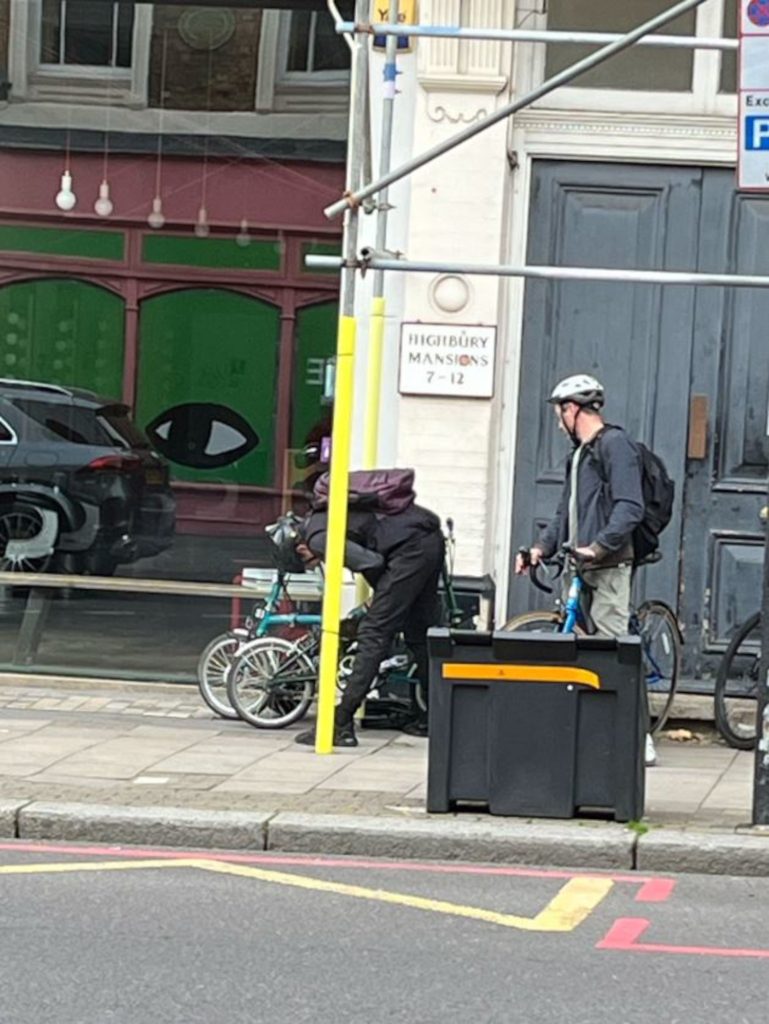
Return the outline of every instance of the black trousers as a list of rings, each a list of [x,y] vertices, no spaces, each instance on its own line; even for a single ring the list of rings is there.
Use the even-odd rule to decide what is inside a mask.
[[[371,605],[358,630],[358,649],[340,706],[340,718],[350,719],[363,701],[376,676],[380,662],[388,656],[396,634],[403,631],[405,640],[415,657],[418,678],[426,685],[428,678],[429,663],[426,638],[427,630],[440,621],[438,588],[445,551],[444,539],[440,531],[415,536],[392,553],[376,585]]]

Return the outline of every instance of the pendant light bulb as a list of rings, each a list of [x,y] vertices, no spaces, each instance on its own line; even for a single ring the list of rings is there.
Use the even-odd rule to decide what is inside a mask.
[[[62,175],[60,185],[60,189],[55,198],[55,202],[57,207],[64,212],[68,212],[75,208],[77,200],[76,196],[72,190],[72,176],[67,168]]]
[[[251,243],[251,237],[248,230],[248,223],[246,219],[243,219],[240,224],[240,228],[235,240],[237,245],[242,248],[248,247]]]
[[[162,200],[160,196],[156,196],[152,202],[152,209],[148,217],[148,223],[151,228],[158,230],[162,228],[165,224],[165,218],[162,207]]]
[[[99,187],[99,194],[94,206],[94,210],[97,215],[101,217],[108,217],[112,214],[114,207],[110,197],[110,189],[107,181],[103,180]]]
[[[195,235],[199,238],[205,238],[209,236],[210,228],[207,219],[207,211],[205,207],[201,207],[198,213],[197,221],[194,230]]]

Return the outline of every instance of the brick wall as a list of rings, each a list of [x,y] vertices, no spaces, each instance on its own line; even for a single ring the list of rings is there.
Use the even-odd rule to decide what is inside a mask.
[[[150,62],[149,99],[150,106],[159,107],[163,45],[166,38],[167,56],[165,107],[169,109],[206,110],[209,106],[208,92],[210,79],[210,109],[222,111],[253,111],[254,107],[261,11],[231,8],[236,20],[236,30],[228,42],[213,51],[192,49],[182,38],[178,30],[179,20],[188,8],[157,4],[154,15]]]

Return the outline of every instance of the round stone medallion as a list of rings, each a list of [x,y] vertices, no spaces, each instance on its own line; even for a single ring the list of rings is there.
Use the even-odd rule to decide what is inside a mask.
[[[225,8],[204,8],[197,7],[185,10],[179,18],[178,31],[181,38],[190,48],[198,50],[215,50],[227,43],[232,37],[236,28],[236,19],[232,10]]]
[[[468,304],[471,297],[470,287],[467,281],[461,276],[449,274],[440,276],[433,281],[430,287],[430,296],[434,306],[446,313],[460,313]]]

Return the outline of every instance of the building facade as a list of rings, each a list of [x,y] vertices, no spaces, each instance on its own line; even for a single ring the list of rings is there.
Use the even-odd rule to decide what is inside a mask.
[[[183,536],[257,535],[284,504],[297,475],[292,455],[331,413],[322,400],[326,366],[336,344],[337,277],[307,273],[303,260],[307,251],[338,251],[339,227],[327,223],[320,210],[343,188],[350,52],[318,5],[294,11],[257,7],[207,8],[194,5],[0,0],[0,76],[7,83],[0,99],[0,374],[87,388],[129,404],[141,426],[160,424],[159,444],[171,460],[177,500],[177,531]],[[231,431],[245,420],[256,443],[244,456],[211,466],[190,440],[190,425],[177,416],[163,434],[162,415],[180,409],[229,409]],[[70,174],[72,200],[56,206],[64,172]]]
[[[530,542],[553,511],[563,477],[566,451],[544,400],[553,382],[572,371],[587,371],[603,380],[608,391],[607,416],[661,453],[677,483],[676,518],[663,536],[663,562],[640,573],[639,595],[663,597],[677,608],[686,635],[686,677],[707,682],[732,629],[759,605],[763,539],[758,513],[765,497],[768,457],[769,352],[763,327],[765,291],[513,280],[457,275],[413,274],[405,281],[402,321],[498,327],[494,396],[488,399],[399,395],[394,368],[389,386],[398,408],[397,459],[417,465],[425,501],[456,518],[463,571],[495,573],[499,618],[532,606],[531,587],[510,575],[513,551]],[[710,49],[666,49],[636,46],[414,174],[409,186],[410,221],[390,244],[416,260],[767,273],[769,257],[761,241],[769,198],[735,189],[737,133],[736,54]],[[413,60],[414,152],[425,151],[590,52],[584,46],[442,40],[420,40]],[[646,0],[620,5],[604,0],[422,0],[419,19],[425,23],[623,32],[669,7],[667,0]],[[662,31],[670,34],[735,37],[738,11],[736,0],[709,0]]]
[[[124,5],[104,3],[100,25],[78,22],[78,0],[0,0],[0,52],[8,53],[0,89],[0,362],[3,374],[92,387],[125,398],[141,426],[164,430],[177,495],[180,537],[256,539],[291,489],[293,451],[328,429],[330,409],[322,399],[327,362],[333,351],[338,279],[305,269],[306,252],[337,253],[341,228],[321,211],[343,191],[350,58],[320,0],[275,7],[255,2],[206,8],[177,3]],[[512,280],[454,274],[389,274],[379,462],[415,466],[420,499],[457,523],[459,572],[496,577],[498,620],[532,605],[530,587],[510,575],[512,552],[532,540],[555,506],[567,453],[543,402],[553,381],[577,369],[595,373],[608,387],[607,415],[662,454],[677,484],[676,516],[663,537],[663,562],[640,573],[639,596],[660,596],[676,607],[686,634],[686,677],[706,687],[732,628],[758,606],[763,545],[758,516],[766,487],[769,351],[763,331],[765,291]],[[766,273],[767,251],[760,241],[769,199],[736,190],[736,57],[732,50],[637,47],[548,96],[392,187],[388,247],[413,259]],[[394,162],[439,143],[590,52],[576,44],[478,42],[421,38],[399,56]],[[420,0],[417,17],[426,24],[622,32],[670,6],[668,0]],[[402,324],[441,332],[496,328],[493,386],[487,397],[466,397],[460,386],[427,396],[402,385]],[[189,405],[231,409],[260,440],[247,454],[213,469],[185,457],[188,427],[163,424],[163,415]],[[708,0],[663,31],[705,37],[735,36],[738,0]],[[360,335],[354,461],[362,454],[370,274],[359,287]],[[373,166],[377,167],[383,56],[376,48],[371,67]],[[77,204],[67,213],[54,204],[64,171],[70,171]],[[193,554],[188,565],[168,563],[167,574],[202,577]],[[109,184],[110,216],[93,210],[102,182]],[[373,217],[363,217],[364,242],[373,239]]]

